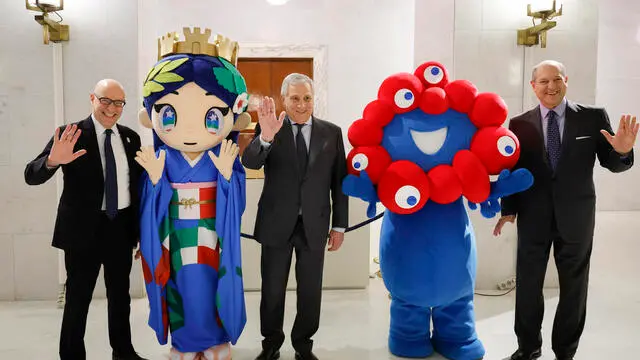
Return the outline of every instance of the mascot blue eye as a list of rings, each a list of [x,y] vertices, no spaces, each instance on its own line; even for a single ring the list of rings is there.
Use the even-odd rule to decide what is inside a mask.
[[[396,105],[400,108],[405,109],[411,107],[415,100],[415,97],[411,90],[403,88],[397,91],[394,97],[394,101]]]
[[[404,209],[410,209],[414,207],[419,203],[420,199],[420,194],[419,190],[415,187],[410,185],[406,185],[397,190],[395,197],[395,201],[398,206]]]
[[[223,126],[224,120],[224,115],[222,109],[213,107],[207,111],[205,119],[205,123],[207,131],[213,134],[217,134]],[[228,113],[228,108],[226,108],[226,109]]]
[[[359,153],[354,156],[352,160],[352,168],[358,171],[362,171],[366,169],[368,165],[368,158],[365,154]]]
[[[444,72],[440,67],[436,66],[429,66],[425,69],[424,73],[424,77],[427,82],[431,84],[437,84],[441,82],[444,77]]]
[[[504,135],[500,137],[497,142],[497,146],[498,150],[503,156],[508,157],[514,155],[516,148],[516,144],[514,140],[509,136]]]
[[[177,121],[177,114],[175,110],[172,105],[166,104],[154,104],[154,110],[158,113],[158,117],[160,121],[161,129],[166,132],[170,132],[176,125]]]

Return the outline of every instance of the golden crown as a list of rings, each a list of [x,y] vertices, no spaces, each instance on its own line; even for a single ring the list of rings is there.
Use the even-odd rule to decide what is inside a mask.
[[[185,41],[179,41],[179,36],[177,32],[167,34],[158,39],[158,60],[170,55],[179,54],[198,54],[221,57],[225,59],[235,66],[237,66],[237,59],[239,47],[237,42],[231,40],[219,34],[217,34],[213,43],[209,43],[209,39],[212,33],[211,29],[206,28],[203,34],[199,27],[195,27],[192,32],[189,27],[184,27],[183,30]]]

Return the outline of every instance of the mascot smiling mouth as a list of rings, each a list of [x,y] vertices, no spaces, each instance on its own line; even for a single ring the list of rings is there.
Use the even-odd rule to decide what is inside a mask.
[[[427,131],[423,132],[412,130],[410,132],[412,138],[415,144],[420,150],[422,152],[427,155],[433,155],[437,153],[442,147],[447,137],[448,131],[448,127],[444,127],[434,131]]]

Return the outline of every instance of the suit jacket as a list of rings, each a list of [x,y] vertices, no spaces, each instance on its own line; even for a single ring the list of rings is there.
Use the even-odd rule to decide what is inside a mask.
[[[504,198],[502,202],[502,215],[518,215],[518,236],[549,236],[555,218],[557,229],[565,240],[580,240],[593,238],[596,197],[593,179],[593,172],[596,155],[602,166],[613,172],[623,172],[633,165],[633,152],[625,159],[613,149],[604,136],[599,131],[603,129],[612,132],[611,127],[606,111],[601,108],[586,106],[568,100],[565,116],[561,153],[555,173],[551,169],[548,160],[544,140],[541,113],[539,106],[512,119],[509,127],[519,139],[521,148],[520,158],[514,168],[527,168],[534,176],[534,185],[526,191]]]
[[[73,150],[85,149],[87,153],[69,164],[61,165],[64,182],[63,192],[60,198],[53,237],[53,246],[64,250],[73,249],[87,249],[93,246],[93,240],[98,222],[102,213],[101,209],[104,195],[104,175],[94,125],[90,115],[86,120],[75,123],[82,132]],[[139,235],[138,216],[139,201],[138,190],[142,169],[134,159],[141,145],[140,138],[136,132],[125,126],[116,125],[124,146],[129,170],[129,184],[131,204],[129,211],[124,212],[125,240],[135,247]],[[45,164],[52,147],[53,141],[53,136],[44,149],[34,160],[27,164],[24,175],[28,185],[38,185],[44,183],[54,175],[58,168],[49,169]],[[60,127],[61,135],[65,126]]]
[[[287,243],[294,229],[300,208],[302,208],[303,223],[309,247],[313,249],[320,249],[326,246],[330,215],[332,214],[332,227],[346,228],[348,224],[348,198],[342,191],[342,182],[347,173],[345,153],[341,129],[332,123],[313,117],[307,170],[300,182],[296,156],[296,149],[290,120],[286,118],[281,129],[275,136],[269,147],[263,147],[259,139],[260,127],[256,127],[255,137],[243,152],[242,162],[247,168],[258,169],[264,166],[264,185],[258,208],[255,230],[256,239],[263,244],[273,246],[283,246]]]

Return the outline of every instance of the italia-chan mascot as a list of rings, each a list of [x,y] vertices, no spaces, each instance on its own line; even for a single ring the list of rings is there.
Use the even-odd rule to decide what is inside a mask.
[[[519,158],[519,141],[512,132],[501,126],[507,117],[507,107],[500,97],[492,93],[480,93],[473,84],[465,80],[449,81],[446,69],[438,62],[427,62],[418,67],[413,74],[401,73],[389,77],[382,82],[376,99],[365,107],[362,119],[355,121],[349,128],[348,137],[353,149],[347,157],[350,175],[345,178],[343,188],[346,194],[369,201],[368,216],[374,216],[376,202],[380,201],[386,208],[380,235],[380,264],[384,282],[391,295],[389,345],[390,352],[401,357],[418,358],[427,357],[435,351],[452,360],[474,360],[483,358],[485,350],[475,331],[473,301],[476,267],[476,250],[474,233],[463,199],[468,199],[470,209],[476,209],[479,203],[482,216],[493,217],[500,209],[499,198],[525,190],[533,184],[533,177],[527,169],[509,171]],[[493,183],[489,175],[499,175]]]
[[[245,172],[238,158],[237,133],[249,123],[251,117],[245,112],[248,102],[245,82],[235,65],[239,45],[219,35],[210,42],[211,30],[184,28],[184,40],[180,41],[177,32],[158,39],[159,60],[149,72],[143,86],[144,106],[139,115],[143,125],[152,129],[155,149],[143,148],[136,159],[146,170],[141,199],[141,250],[143,271],[150,305],[149,323],[161,344],[165,344],[171,332],[171,360],[231,360],[231,345],[236,343],[246,322],[241,263],[240,222],[245,206]]]

